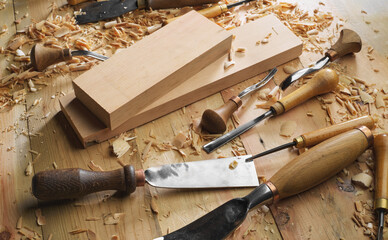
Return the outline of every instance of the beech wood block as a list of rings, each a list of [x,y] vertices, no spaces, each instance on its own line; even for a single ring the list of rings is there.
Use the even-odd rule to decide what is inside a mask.
[[[195,11],[191,11],[172,23],[136,43],[132,46],[117,53],[107,60],[73,80],[74,93],[80,101],[110,129],[115,129],[150,104],[182,83],[208,65],[228,52],[231,46],[232,34],[222,28]]]
[[[101,142],[160,117],[203,98],[257,75],[279,65],[287,62],[299,56],[302,52],[302,41],[297,37],[273,15],[269,15],[228,31],[236,37],[232,45],[239,47],[246,47],[246,53],[236,53],[234,60],[237,64],[224,71],[224,64],[228,58],[228,54],[226,54],[154,102],[119,127],[113,130],[108,128],[71,93],[59,99],[62,111],[72,126],[84,147],[94,142]],[[257,41],[267,36],[269,32],[273,32],[271,39],[267,44],[256,45]],[[272,31],[275,29],[276,33]]]
[[[388,137],[387,133],[383,133],[385,134],[380,134],[375,137],[374,146],[374,150],[376,166],[375,187],[375,209],[383,208],[388,210]]]

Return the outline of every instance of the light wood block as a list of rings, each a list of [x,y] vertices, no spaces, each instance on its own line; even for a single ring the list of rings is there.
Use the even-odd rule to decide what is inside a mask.
[[[76,97],[107,126],[111,129],[115,129],[150,104],[174,88],[229,51],[232,40],[232,35],[197,12],[192,11],[170,24],[143,39],[127,49],[120,51],[109,59],[72,81]]]
[[[229,31],[236,37],[233,43],[234,48],[241,47],[246,47],[246,53],[236,53],[234,58],[236,65],[224,71],[224,63],[227,59],[227,54],[213,63],[148,106],[135,116],[129,119],[119,127],[112,131],[108,128],[100,121],[76,98],[74,94],[69,94],[61,98],[60,102],[62,110],[76,132],[83,145],[85,146],[92,142],[102,142],[123,132],[141,125],[194,102],[256,75],[299,56],[302,51],[302,42],[274,16],[270,15]],[[268,44],[255,45],[257,41],[264,39],[270,33],[272,33]]]

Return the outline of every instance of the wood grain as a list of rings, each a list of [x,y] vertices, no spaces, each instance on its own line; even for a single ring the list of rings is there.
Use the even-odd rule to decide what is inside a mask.
[[[386,134],[380,134],[375,137],[374,148],[374,150],[376,162],[376,169],[375,184],[376,188],[375,193],[375,200],[379,199],[383,199],[388,200],[388,144],[388,135]]]

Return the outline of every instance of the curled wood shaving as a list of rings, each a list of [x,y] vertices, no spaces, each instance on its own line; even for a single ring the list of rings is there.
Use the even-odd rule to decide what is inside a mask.
[[[42,214],[41,209],[36,209],[35,212],[37,224],[40,226],[42,226],[46,224],[46,219]]]
[[[235,65],[235,61],[226,61],[224,64],[224,69],[226,70]]]
[[[359,174],[352,176],[352,182],[355,183],[355,184],[365,188],[369,188],[373,180],[373,178],[369,175],[365,173],[359,173]]]

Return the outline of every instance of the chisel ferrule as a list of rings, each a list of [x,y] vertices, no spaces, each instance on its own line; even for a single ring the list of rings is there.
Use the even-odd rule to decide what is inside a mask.
[[[295,147],[298,148],[304,148],[306,146],[305,142],[305,138],[304,140],[303,136],[299,136],[295,138],[294,137],[293,142],[296,143]]]
[[[380,199],[376,199],[375,202],[375,209],[383,209],[388,210],[388,199],[382,198],[378,198]]]
[[[146,0],[137,0],[137,3],[138,9],[145,9],[146,7]]]
[[[359,129],[365,136],[370,146],[371,145],[373,144],[373,135],[371,131],[368,127],[364,126],[359,127],[356,129]]]
[[[279,193],[277,189],[273,183],[269,181],[268,180],[265,184],[268,186],[271,191],[273,195],[273,203],[277,202],[279,199],[280,198]]]

